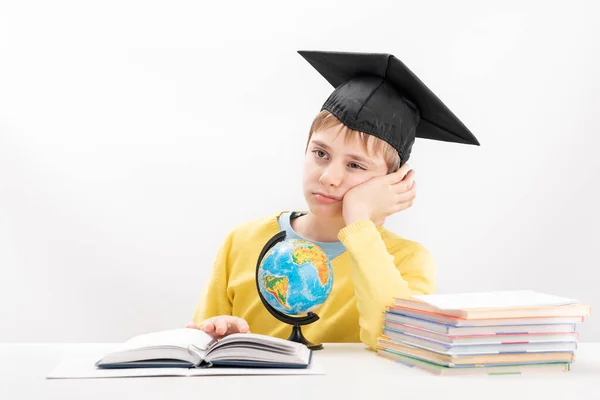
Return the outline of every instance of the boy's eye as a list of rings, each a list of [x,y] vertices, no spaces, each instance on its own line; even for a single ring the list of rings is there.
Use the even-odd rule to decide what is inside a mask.
[[[358,169],[365,170],[365,168],[364,168],[358,164],[354,163],[349,163],[349,167],[353,169]]]
[[[327,154],[327,153],[322,150],[318,149],[315,150],[313,150],[313,155],[314,153],[317,158],[326,158]]]

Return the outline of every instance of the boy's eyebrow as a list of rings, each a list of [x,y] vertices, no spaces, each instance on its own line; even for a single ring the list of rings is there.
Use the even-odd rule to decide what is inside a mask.
[[[371,160],[362,156],[353,154],[349,154],[350,158],[351,158],[354,160],[367,165],[373,166],[374,164]]]
[[[365,164],[373,166],[374,164],[371,160],[360,155],[354,154],[348,154],[349,157],[354,160]],[[318,140],[312,140],[312,144],[313,143],[321,147],[326,150],[331,150],[330,146],[329,146],[323,142]]]
[[[325,149],[326,150],[330,150],[330,147],[328,145],[321,141],[317,140],[312,140],[312,144],[313,143]]]

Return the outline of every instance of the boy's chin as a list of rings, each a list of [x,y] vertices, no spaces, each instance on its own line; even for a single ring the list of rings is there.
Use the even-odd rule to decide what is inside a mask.
[[[342,209],[341,204],[320,204],[308,203],[310,213],[316,216],[324,218],[342,218]]]

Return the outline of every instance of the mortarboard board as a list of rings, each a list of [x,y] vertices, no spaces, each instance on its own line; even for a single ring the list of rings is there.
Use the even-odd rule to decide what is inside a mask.
[[[398,151],[403,165],[409,158],[415,137],[466,144],[479,145],[478,140],[432,91],[411,71],[399,60],[391,54],[375,53],[308,51],[298,51],[335,89],[321,108],[333,114],[347,127],[373,135],[387,142]]]

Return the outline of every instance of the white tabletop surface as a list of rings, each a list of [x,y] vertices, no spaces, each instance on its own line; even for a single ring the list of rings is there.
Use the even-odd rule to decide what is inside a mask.
[[[287,400],[300,399],[398,399],[504,399],[600,399],[600,343],[580,343],[577,358],[570,372],[521,375],[439,377],[417,369],[412,369],[377,356],[360,344],[326,344],[325,349],[314,353],[314,360],[324,368],[326,375],[300,376],[222,376],[51,380],[45,378],[65,357],[99,357],[113,348],[116,344],[0,344],[0,399],[111,399],[115,398],[170,399],[255,399],[268,400],[276,397]]]

